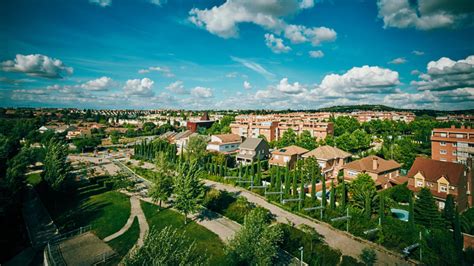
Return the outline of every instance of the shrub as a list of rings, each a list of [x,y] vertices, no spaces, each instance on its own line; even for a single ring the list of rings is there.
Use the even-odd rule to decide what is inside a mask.
[[[231,203],[228,207],[228,208],[223,211],[223,215],[229,218],[230,219],[242,224],[244,221],[245,216],[254,208],[253,204],[247,201],[246,197],[239,196],[235,202]]]
[[[359,257],[364,264],[368,266],[370,266],[374,265],[377,259],[376,254],[374,250],[368,248],[364,248],[359,256]]]
[[[359,262],[359,261],[352,257],[344,255],[342,258],[341,263],[338,265],[343,266],[364,266],[364,263]]]

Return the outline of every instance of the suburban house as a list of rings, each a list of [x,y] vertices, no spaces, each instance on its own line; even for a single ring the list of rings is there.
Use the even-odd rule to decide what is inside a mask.
[[[286,167],[288,164],[290,168],[294,166],[297,161],[297,160],[301,159],[303,154],[304,154],[309,151],[308,150],[301,147],[294,145],[278,149],[275,150],[271,152],[272,155],[270,161],[269,159],[269,164],[272,165],[281,166]]]
[[[204,112],[203,116],[198,120],[191,120],[186,122],[186,125],[187,129],[193,132],[197,132],[200,128],[203,129],[207,129],[211,127],[214,123],[215,121],[209,119],[208,113],[206,112]]]
[[[454,196],[454,199],[459,211],[462,211],[472,205],[472,189],[473,179],[468,167],[460,163],[446,162],[425,158],[419,157],[415,159],[415,160],[407,175],[408,181],[408,188],[417,193],[422,187],[429,188],[438,205],[439,209],[444,209],[446,197],[450,194]]]
[[[185,151],[190,138],[191,137],[196,136],[199,134],[189,130],[185,130],[187,131],[180,132],[175,135],[172,137],[170,142],[176,144],[177,148],[177,152],[178,154],[182,152],[180,151]]]
[[[384,189],[388,188],[392,186],[391,181],[399,176],[401,165],[393,160],[386,160],[381,158],[377,156],[369,156],[364,158],[363,158],[346,164],[342,167],[344,171],[344,179],[350,181],[356,178],[359,173],[366,173],[372,177],[376,184],[379,189]]]
[[[241,138],[239,135],[235,134],[222,134],[218,135],[212,135],[211,137],[211,141],[207,144],[207,148],[205,148],[209,151],[212,151],[224,153],[229,153],[234,152],[239,149],[239,146],[242,142]]]
[[[239,152],[236,157],[237,163],[245,164],[249,164],[257,160],[263,160],[268,158],[270,153],[269,152],[269,147],[267,142],[262,138],[247,138],[239,147]]]
[[[324,145],[302,155],[304,159],[312,157],[316,159],[318,164],[321,169],[322,173],[325,173],[327,178],[337,178],[339,172],[342,168],[343,165],[347,163],[352,154],[346,152],[340,149],[328,145]]]

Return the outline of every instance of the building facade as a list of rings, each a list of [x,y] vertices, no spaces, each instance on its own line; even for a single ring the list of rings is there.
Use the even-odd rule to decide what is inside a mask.
[[[466,165],[468,158],[472,158],[474,153],[474,130],[469,127],[461,126],[459,129],[453,126],[450,128],[439,128],[433,129],[431,137],[432,159],[435,160],[449,162],[458,162]]]
[[[385,189],[391,186],[391,180],[399,177],[401,165],[393,160],[386,160],[381,158],[377,156],[369,156],[358,160],[350,162],[342,167],[344,171],[344,179],[350,181],[356,178],[359,173],[365,173],[372,177],[374,181],[379,189]]]
[[[225,153],[229,153],[237,151],[239,148],[239,146],[242,142],[241,138],[239,135],[235,134],[222,134],[218,135],[213,135],[211,136],[211,140],[207,145],[207,150],[210,151]]]

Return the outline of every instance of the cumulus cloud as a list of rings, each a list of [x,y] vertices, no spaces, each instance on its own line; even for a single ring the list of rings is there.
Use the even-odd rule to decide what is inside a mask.
[[[172,72],[168,67],[161,67],[157,66],[155,67],[149,67],[145,69],[141,69],[137,72],[140,74],[144,74],[148,73],[153,72],[153,71],[162,73],[165,77],[173,77],[175,76]]]
[[[292,49],[288,46],[285,46],[282,39],[280,38],[275,37],[273,34],[268,34],[268,33],[264,35],[265,39],[265,42],[267,46],[268,47],[275,53],[279,54],[280,53],[285,53],[291,50]]]
[[[389,62],[387,63],[392,64],[403,64],[407,62],[407,60],[405,58],[401,57],[397,58],[396,58],[392,60]]]
[[[177,81],[170,84],[166,87],[166,89],[176,94],[180,94],[184,95],[185,94],[189,94],[189,91],[185,89],[185,88],[182,81]]]
[[[292,84],[288,82],[288,78],[283,78],[279,83],[276,87],[276,90],[286,94],[297,94],[303,92],[305,89],[306,88],[299,83],[300,82],[295,82]]]
[[[209,88],[197,86],[198,87],[194,87],[196,88],[191,89],[191,95],[198,98],[209,98],[213,97],[213,93],[211,89]]]
[[[320,58],[324,56],[324,54],[321,50],[318,50],[314,51],[309,51],[309,56],[313,58]]]
[[[94,91],[107,91],[113,84],[112,78],[103,76],[103,77],[93,80],[88,81],[80,86],[85,89],[87,90]]]
[[[270,1],[260,0],[255,1],[243,0],[228,0],[220,6],[215,6],[210,9],[203,9],[193,8],[189,13],[189,20],[198,27],[204,28],[211,33],[223,38],[230,38],[239,36],[239,23],[252,23],[260,26],[266,30],[270,31],[278,35],[282,34],[293,43],[297,43],[310,42],[314,45],[318,45],[322,42],[328,41],[332,41],[336,39],[336,32],[332,29],[324,27],[317,27],[309,28],[303,25],[297,25],[289,24],[283,19],[287,16],[293,15],[301,10],[314,7],[314,1],[310,0],[274,0]]]
[[[383,19],[384,27],[407,28],[415,28],[421,30],[428,30],[440,28],[444,28],[464,26],[472,26],[472,17],[474,13],[474,3],[470,0],[459,0],[455,1],[445,0],[420,0],[416,1],[406,0],[380,0],[377,2],[378,10],[378,17]]]
[[[111,5],[112,4],[112,0],[89,0],[90,3],[96,4],[102,7],[106,7]]]
[[[126,95],[144,97],[150,97],[154,95],[154,93],[152,89],[154,83],[155,82],[148,78],[145,78],[141,79],[135,79],[127,80],[125,85],[123,89]]]
[[[241,64],[247,68],[260,74],[268,78],[268,77],[272,77],[275,75],[264,68],[264,67],[257,63],[250,60],[236,57],[231,56],[231,58],[232,60]]]
[[[251,82],[245,81],[244,80],[243,87],[248,90],[252,88],[251,84],[249,83]]]
[[[326,95],[333,96],[338,96],[343,95],[346,93],[386,93],[392,91],[396,86],[400,84],[398,72],[376,66],[368,66],[367,65],[360,67],[354,67],[342,75],[336,74],[329,74],[324,77],[319,87],[322,92]]]
[[[55,79],[61,78],[65,75],[71,75],[73,72],[73,68],[65,65],[61,60],[48,57],[44,55],[38,54],[25,55],[17,54],[14,60],[8,60],[1,63],[1,70],[8,72],[17,72],[24,73],[28,75],[33,76]]]
[[[155,4],[153,5],[161,6],[167,3],[167,0],[150,0],[150,3]]]
[[[412,81],[411,84],[421,90],[454,90],[454,89],[474,87],[474,54],[464,59],[456,61],[446,57],[443,57],[436,61],[430,61],[427,65],[427,72],[419,75],[419,81]]]

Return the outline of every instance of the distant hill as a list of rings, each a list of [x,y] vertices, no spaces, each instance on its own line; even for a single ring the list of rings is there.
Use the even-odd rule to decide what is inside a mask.
[[[419,109],[404,109],[391,107],[383,105],[345,105],[341,106],[335,106],[323,108],[318,109],[317,111],[330,112],[342,112],[365,111],[391,111],[408,112],[412,112],[418,116],[426,115],[433,116],[441,116],[449,114],[474,114],[474,109],[464,110],[455,110],[451,111],[441,110]]]

